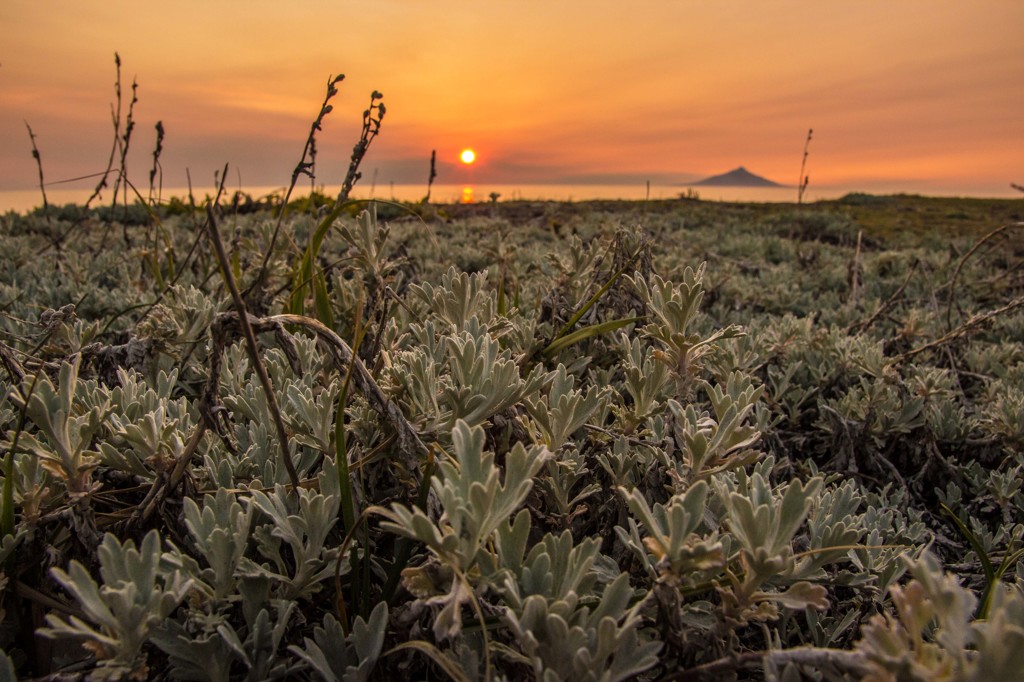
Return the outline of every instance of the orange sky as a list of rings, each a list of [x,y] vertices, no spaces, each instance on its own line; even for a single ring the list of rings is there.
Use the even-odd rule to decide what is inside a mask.
[[[167,130],[163,160],[166,187],[184,187],[186,166],[197,184],[208,185],[215,171],[229,161],[246,186],[287,184],[331,73],[346,73],[320,141],[319,182],[339,183],[371,90],[381,90],[389,113],[364,165],[365,183],[376,168],[379,183],[426,183],[431,148],[439,150],[439,183],[463,183],[469,171],[456,166],[458,150],[471,145],[480,153],[472,179],[492,183],[673,183],[741,166],[785,184],[796,183],[807,127],[815,128],[808,168],[812,185],[1011,196],[1010,182],[1024,183],[1024,1],[846,0],[587,1],[349,0],[219,2],[183,0],[153,10],[155,3],[6,0],[0,7],[0,190],[33,188],[37,176],[24,122],[33,126],[49,181],[103,170],[110,148],[115,49],[122,57],[125,88],[136,75],[140,85],[130,173],[145,186],[158,118]]]

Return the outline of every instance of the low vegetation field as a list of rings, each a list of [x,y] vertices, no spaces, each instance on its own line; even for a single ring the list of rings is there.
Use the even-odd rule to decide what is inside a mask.
[[[1024,679],[1024,240],[1023,201],[852,195],[803,206],[701,202],[497,202],[463,205],[299,202],[251,211],[240,200],[203,208],[66,207],[0,216],[0,580],[0,679],[379,680]]]

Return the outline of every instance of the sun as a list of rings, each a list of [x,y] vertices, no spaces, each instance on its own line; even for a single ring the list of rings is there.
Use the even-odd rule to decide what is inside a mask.
[[[468,165],[474,163],[476,159],[476,154],[474,150],[468,148],[461,151],[459,159],[460,158],[461,162]]]

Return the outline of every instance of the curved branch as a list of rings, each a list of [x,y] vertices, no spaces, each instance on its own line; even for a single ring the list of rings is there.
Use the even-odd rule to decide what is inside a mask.
[[[950,281],[947,285],[949,289],[946,313],[946,321],[947,329],[952,329],[951,317],[952,309],[955,296],[955,284],[966,261],[984,244],[999,234],[1011,228],[1019,228],[1024,227],[1024,222],[1017,222],[1003,225],[993,230],[978,241],[959,259],[953,275]]]
[[[862,652],[828,648],[802,647],[790,649],[748,653],[724,658],[664,676],[659,682],[696,682],[702,680],[720,680],[727,674],[741,669],[762,667],[769,661],[777,666],[793,663],[827,669],[831,669],[861,677],[870,672],[866,658]]]
[[[304,316],[289,314],[282,314],[265,318],[266,322],[273,324],[281,323],[302,327],[312,332],[327,345],[338,362],[339,368],[344,372],[351,363],[353,370],[353,378],[359,390],[369,402],[371,406],[392,426],[398,437],[397,445],[409,464],[418,465],[420,458],[428,452],[417,431],[405,417],[396,403],[387,398],[363,364],[344,340],[318,320]]]
[[[316,319],[296,314],[281,314],[262,318],[248,315],[249,326],[256,332],[280,332],[282,325],[291,325],[311,332],[326,345],[343,375],[352,365],[353,379],[358,389],[368,401],[370,405],[395,431],[397,438],[396,444],[405,464],[411,469],[417,468],[422,458],[428,451],[415,428],[403,415],[398,405],[388,398],[346,342],[332,330]],[[237,312],[226,312],[218,315],[218,321],[237,320]]]
[[[940,338],[899,355],[890,360],[887,365],[894,365],[902,362],[921,353],[944,345],[965,335],[996,317],[1012,311],[1019,307],[1024,306],[1024,296],[1019,296],[1002,307],[984,313],[976,314],[958,327]]]

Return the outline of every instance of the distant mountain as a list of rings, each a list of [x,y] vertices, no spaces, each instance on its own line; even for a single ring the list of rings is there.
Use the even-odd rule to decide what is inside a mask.
[[[688,185],[695,187],[699,186],[722,187],[783,187],[785,186],[752,173],[751,173],[742,166],[739,167],[724,174],[712,176]]]

